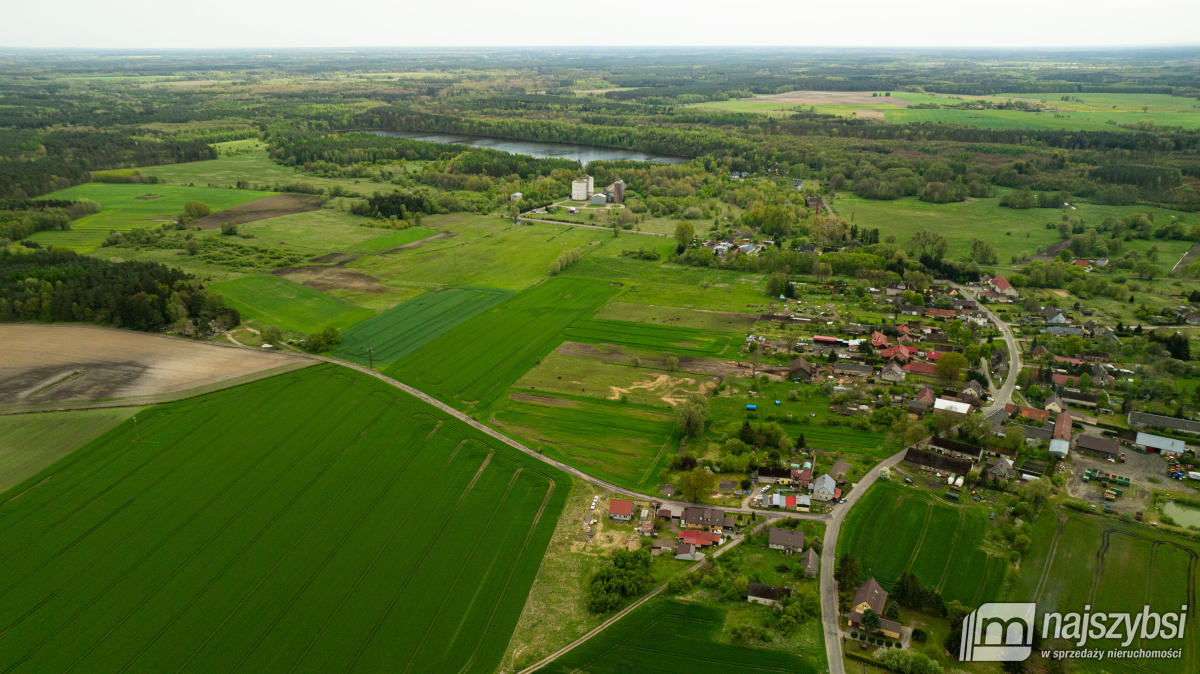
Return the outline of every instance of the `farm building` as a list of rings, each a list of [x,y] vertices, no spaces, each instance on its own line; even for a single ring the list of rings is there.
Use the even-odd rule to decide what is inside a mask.
[[[970,414],[974,407],[968,403],[939,398],[934,401],[934,410],[957,414],[964,416]]]
[[[790,485],[792,482],[792,474],[790,469],[773,467],[760,467],[757,472],[754,480],[760,483]]]
[[[608,196],[610,202],[617,203],[622,203],[623,201],[626,186],[623,180],[618,179],[603,190],[607,197]]]
[[[663,505],[658,508],[656,515],[657,517],[669,520],[677,520],[681,519],[682,511],[680,507]]]
[[[820,555],[816,553],[814,549],[810,547],[802,553],[800,560],[806,577],[809,578],[815,578],[819,571]]]
[[[970,460],[972,463],[980,461],[983,457],[984,448],[947,438],[935,437],[929,441],[929,448],[933,451],[958,459]]]
[[[687,507],[680,521],[683,528],[708,530],[730,528],[734,526],[733,520],[725,517],[724,511],[710,508],[696,507]]]
[[[1186,450],[1186,446],[1183,440],[1169,438],[1140,432],[1138,432],[1134,441],[1136,445],[1149,452],[1160,452],[1165,455],[1173,455],[1177,456],[1183,454]]]
[[[1128,424],[1132,427],[1159,428],[1179,431],[1196,434],[1200,434],[1200,422],[1140,412],[1129,412],[1128,417]]]
[[[652,548],[651,552],[652,556],[659,556],[666,552],[674,553],[675,549],[675,544],[668,540],[656,539],[652,541]]]
[[[836,482],[830,475],[826,474],[815,478],[810,485],[810,489],[812,498],[821,501],[831,501],[835,499],[839,490],[836,486]]]
[[[835,375],[852,376],[870,376],[873,372],[872,366],[863,364],[847,363],[838,362],[834,364],[833,371]]]
[[[780,550],[788,554],[798,551],[802,551],[804,548],[805,537],[804,532],[778,528],[769,528],[769,534],[768,545],[770,549]]]
[[[629,500],[619,499],[610,499],[609,514],[610,519],[618,521],[631,521],[633,512],[633,502]]]
[[[571,199],[575,201],[585,201],[589,199],[594,192],[594,179],[589,175],[585,175],[575,179],[572,183]]]
[[[796,506],[797,510],[801,512],[809,512],[811,508],[811,497],[807,494],[798,495]]]
[[[590,205],[597,206],[606,205],[608,202],[608,197],[603,193],[596,193],[591,196],[589,201]]]
[[[911,362],[903,367],[904,371],[909,374],[928,376],[936,376],[937,372],[936,365],[932,363],[916,362]]]
[[[1119,457],[1120,453],[1120,445],[1116,441],[1097,436],[1089,435],[1080,435],[1076,442],[1076,448],[1081,451],[1105,459],[1111,458],[1115,459]]]
[[[1046,467],[1044,463],[1032,461],[1026,461],[1016,468],[1022,479],[1031,480],[1044,476]]]
[[[785,598],[790,598],[793,591],[789,588],[768,585],[755,582],[749,582],[747,601],[750,602],[768,605],[777,605]]]
[[[1069,452],[1071,440],[1071,434],[1072,418],[1069,412],[1062,412],[1057,415],[1051,441],[1049,448],[1050,453],[1063,458],[1067,456]]]
[[[794,379],[798,379],[805,381],[811,379],[815,371],[814,366],[803,357],[799,357],[790,361],[789,368],[789,378]]]
[[[860,585],[851,604],[851,611],[848,622],[849,626],[858,628],[863,614],[869,608],[881,617],[881,627],[879,631],[886,637],[898,639],[900,634],[901,627],[899,623],[882,618],[888,595],[873,577]]]
[[[791,470],[793,482],[798,488],[807,489],[812,479],[812,474],[810,469],[799,469],[793,468]]]
[[[914,447],[908,449],[904,458],[904,462],[927,470],[960,475],[965,475],[970,472],[973,464],[969,461],[954,458],[933,452],[925,451]]]
[[[1017,473],[1013,461],[1007,458],[1002,457],[988,462],[985,474],[987,478],[994,479],[1001,481],[1006,481],[1017,477]]]

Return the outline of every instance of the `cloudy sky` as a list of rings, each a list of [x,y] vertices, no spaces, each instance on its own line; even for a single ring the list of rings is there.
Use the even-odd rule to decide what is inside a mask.
[[[612,45],[778,46],[1033,47],[1200,45],[1200,0],[1006,0],[998,3],[975,0],[863,0],[807,2],[803,0],[647,0],[640,2],[573,2],[569,0],[451,0],[414,2],[410,0],[206,0],[197,3],[172,0],[0,0],[0,47],[188,48],[390,46],[565,46]]]

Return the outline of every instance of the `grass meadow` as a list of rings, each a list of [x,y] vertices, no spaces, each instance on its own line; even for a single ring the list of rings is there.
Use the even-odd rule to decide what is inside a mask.
[[[43,196],[47,199],[90,199],[100,204],[101,212],[84,217],[72,223],[72,231],[41,231],[30,238],[44,245],[57,245],[69,247],[81,252],[88,252],[100,246],[111,230],[125,231],[138,227],[156,227],[182,213],[186,201],[203,201],[215,212],[265,197],[274,193],[243,190],[140,184],[86,183]],[[138,198],[155,195],[151,198]]]
[[[339,367],[326,365],[151,409],[140,416],[140,442],[128,422],[9,492],[0,510],[0,669],[13,672],[78,671],[494,671],[506,648],[569,488],[570,479],[372,378]]]
[[[374,315],[373,311],[295,282],[270,274],[243,277],[211,286],[212,291],[224,296],[227,304],[242,313],[243,317],[276,326],[287,331],[313,333],[329,325],[343,330]]]
[[[792,672],[798,674],[815,674],[819,668],[790,651],[735,645],[718,641],[726,624],[726,610],[713,606],[657,598],[649,601],[595,637],[539,670],[545,673],[586,671],[592,674],[612,674],[636,671],[651,671],[666,674],[689,674],[708,672],[727,674],[753,674],[763,672]]]
[[[8,415],[0,416],[0,494],[39,472],[113,428],[139,411],[136,407]]]
[[[560,344],[562,331],[576,321],[591,316],[616,293],[617,287],[603,282],[559,276],[524,291],[446,332],[440,337],[403,358],[385,371],[389,375],[418,387],[452,405],[484,408],[502,395],[515,381]]]
[[[510,291],[475,288],[454,288],[427,293],[405,302],[355,325],[342,335],[342,342],[330,355],[366,366],[371,360],[380,367],[387,366],[437,338],[447,331],[512,296]],[[369,348],[374,350],[368,355]]]
[[[735,339],[726,333],[714,333],[692,328],[602,319],[584,319],[574,323],[563,332],[564,337],[571,341],[586,343],[617,344],[639,349],[664,351],[681,355],[714,357],[736,351]]]
[[[694,329],[745,334],[752,330],[758,315],[688,309],[615,301],[609,303],[596,314],[595,318],[657,324]]]
[[[1200,560],[1200,544],[1143,526],[1063,510],[1059,513],[1045,512],[1034,524],[1033,543],[1023,558],[1020,575],[1011,601],[1037,601],[1039,611],[1081,612],[1089,604],[1093,612],[1140,613],[1145,605],[1158,612],[1179,612],[1181,605],[1195,606],[1197,565]],[[1135,660],[1130,663],[1140,671],[1163,672],[1197,671],[1200,667],[1200,652],[1196,647],[1200,640],[1193,620],[1188,619],[1184,640],[1136,639],[1126,648],[1162,649],[1182,647],[1182,660]],[[1079,660],[1072,663],[1072,671],[1101,672],[1103,663]],[[1109,640],[1088,640],[1088,648],[1122,648],[1120,643]],[[1050,639],[1051,647],[1075,648]]]
[[[846,518],[844,530],[838,541],[838,555],[849,553],[858,559],[865,578],[873,577],[886,589],[891,588],[902,572],[907,570],[918,576],[925,585],[938,588],[946,600],[958,600],[966,605],[975,606],[998,599],[1003,589],[1007,558],[990,556],[980,548],[986,531],[986,516],[981,508],[962,507],[941,503],[922,491],[889,483],[875,483]]]
[[[688,369],[695,360],[681,359],[680,369],[672,371],[663,367],[664,358],[638,352],[639,366],[633,366],[629,352],[623,349],[601,348],[595,353],[578,354],[579,349],[569,342],[545,357],[514,384],[514,388],[534,394],[542,392],[625,401],[666,408],[672,402],[685,400],[688,392],[698,392],[717,384],[717,378],[704,372]]]
[[[498,402],[490,417],[493,424],[507,433],[524,439],[527,445],[544,455],[580,469],[588,474],[642,493],[652,493],[657,490],[659,474],[680,442],[672,411],[630,403],[573,396],[514,393]]]

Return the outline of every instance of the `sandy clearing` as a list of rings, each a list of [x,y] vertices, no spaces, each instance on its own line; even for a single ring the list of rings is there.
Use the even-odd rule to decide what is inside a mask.
[[[241,224],[282,216],[320,210],[320,202],[318,197],[299,194],[279,194],[239,205],[195,220],[191,225],[203,230],[219,228],[223,223],[230,222]]]
[[[271,273],[321,291],[343,289],[380,294],[387,292],[387,287],[381,284],[377,278],[355,270],[337,266],[332,267],[289,267],[277,269]]]
[[[0,326],[0,405],[50,403],[149,396],[184,391],[286,366],[304,366],[305,360],[284,354],[221,347],[213,344],[150,334],[91,326],[9,324]]]
[[[877,110],[857,109],[859,110],[855,110],[855,117],[862,119],[868,119],[882,121],[885,119],[883,111]]]
[[[759,96],[744,100],[778,102],[802,105],[846,105],[879,104],[894,105],[898,107],[906,107],[911,103],[896,96],[881,96],[873,97],[871,92],[804,91],[793,91],[778,94]]]

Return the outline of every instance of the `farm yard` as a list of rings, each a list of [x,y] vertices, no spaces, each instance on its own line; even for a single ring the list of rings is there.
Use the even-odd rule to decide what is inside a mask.
[[[696,672],[717,672],[737,674],[753,674],[759,672],[793,672],[801,674],[814,674],[818,671],[815,665],[788,651],[729,644],[724,633],[727,611],[711,606],[654,598],[597,636],[537,671],[546,673],[587,671],[595,674],[652,671],[668,674],[682,674]]]
[[[335,366],[325,365],[150,410],[139,416],[140,441],[128,422],[13,490],[0,510],[0,625],[0,666],[9,671],[146,669],[204,671],[327,670],[334,666],[351,671],[493,671],[501,658],[570,485],[566,477],[505,448],[378,381]]]
[[[490,418],[494,425],[507,433],[525,439],[527,445],[546,456],[580,469],[588,474],[642,493],[656,492],[660,473],[676,450],[680,439],[671,412],[635,404],[564,396],[536,395],[518,392],[513,393],[498,403]]]
[[[940,502],[922,491],[889,483],[875,483],[846,518],[844,531],[838,540],[838,555],[851,554],[859,560],[864,577],[873,577],[886,589],[891,588],[902,572],[907,570],[918,576],[925,585],[939,589],[946,600],[957,600],[966,605],[975,606],[999,599],[1004,583],[1008,558],[989,554],[982,548],[988,519],[982,507],[959,507]]]
[[[554,350],[562,340],[561,333],[567,326],[582,318],[593,315],[599,307],[616,293],[616,287],[602,282],[564,277],[555,277],[513,297],[447,331],[441,338],[410,353],[385,371],[390,376],[419,385],[423,390],[459,407],[484,408],[499,397],[519,378],[540,360]]]

